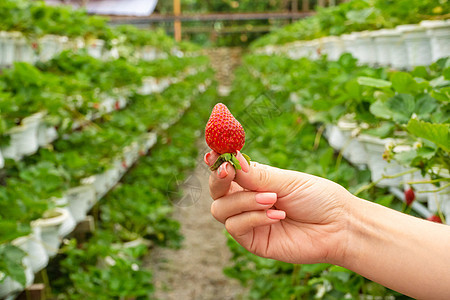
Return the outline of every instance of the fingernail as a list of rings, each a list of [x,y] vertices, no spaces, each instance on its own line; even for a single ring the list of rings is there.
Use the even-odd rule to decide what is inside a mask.
[[[265,205],[269,204],[273,204],[276,202],[277,198],[277,195],[278,194],[269,192],[270,193],[259,193],[255,195],[255,199],[257,203]]]
[[[243,172],[248,173],[249,169],[249,166],[247,161],[240,151],[238,149],[237,151],[237,157],[238,159],[241,163],[241,167]]]
[[[226,169],[228,162],[226,162],[221,165],[220,166],[217,171],[219,178],[221,179],[225,178],[228,174],[228,171]]]
[[[286,213],[284,211],[278,210],[267,210],[266,215],[267,213],[267,217],[269,217],[271,219],[281,220],[286,218]]]
[[[209,161],[208,158],[210,157],[211,153],[209,152],[205,154],[204,157],[204,162],[208,165],[209,165]]]

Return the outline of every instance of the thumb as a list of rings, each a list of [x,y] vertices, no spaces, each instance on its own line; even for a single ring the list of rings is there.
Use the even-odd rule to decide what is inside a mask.
[[[260,192],[273,192],[277,193],[278,197],[283,197],[291,192],[290,187],[297,187],[308,180],[311,175],[300,173],[305,176],[299,176],[299,172],[285,170],[251,161],[248,172],[244,172],[241,170],[237,171],[234,180],[237,183],[243,188],[248,190]]]

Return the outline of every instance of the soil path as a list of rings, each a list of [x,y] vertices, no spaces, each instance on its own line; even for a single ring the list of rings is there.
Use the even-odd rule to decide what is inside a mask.
[[[152,252],[148,262],[153,270],[155,289],[155,298],[162,300],[227,300],[242,299],[245,291],[236,280],[230,279],[223,274],[223,267],[228,266],[231,255],[226,244],[226,238],[223,225],[215,220],[210,213],[211,200],[208,187],[209,170],[203,161],[203,156],[198,158],[197,167],[188,179],[183,182],[180,186],[184,192],[184,196],[175,204],[174,218],[181,222],[181,234],[185,237],[180,250],[157,248]],[[216,78],[219,82],[219,92],[227,93],[231,84],[233,70],[240,62],[241,49],[219,48],[204,51],[211,57],[211,64],[216,70]],[[203,141],[200,147],[201,156],[208,148]]]

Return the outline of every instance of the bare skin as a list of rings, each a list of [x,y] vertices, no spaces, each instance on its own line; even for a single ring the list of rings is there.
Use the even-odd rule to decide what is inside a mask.
[[[228,163],[224,163],[218,170],[211,173],[209,183],[211,196],[214,200],[211,206],[211,213],[216,219],[224,224],[226,229],[237,242],[254,254],[290,263],[305,264],[326,262],[342,266],[358,273],[389,288],[418,299],[450,299],[450,226],[435,223],[410,216],[356,197],[341,186],[329,180],[299,172],[284,170],[252,162],[250,167],[239,152],[237,156],[243,169],[237,171]],[[205,162],[211,166],[219,155],[215,152],[205,154]]]

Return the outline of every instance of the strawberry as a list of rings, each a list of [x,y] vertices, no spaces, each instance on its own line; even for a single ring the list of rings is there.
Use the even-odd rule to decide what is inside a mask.
[[[211,166],[211,170],[215,170],[224,162],[229,161],[237,170],[241,169],[240,163],[236,157],[237,151],[240,151],[244,145],[245,141],[245,133],[242,126],[234,117],[226,106],[222,103],[218,103],[214,107],[205,129],[205,136],[206,142],[210,148],[219,154],[221,154],[214,164]],[[247,155],[243,154],[244,157],[249,161],[250,159]]]
[[[115,108],[116,110],[120,110],[121,106],[120,108],[120,103],[121,102],[117,101],[115,103]]]
[[[414,191],[410,186],[410,188],[404,191],[405,201],[408,207],[409,206],[413,203],[413,202],[415,199],[415,195]]]
[[[441,218],[437,215],[433,215],[429,217],[428,216],[427,220],[438,223],[442,223],[442,222]]]

